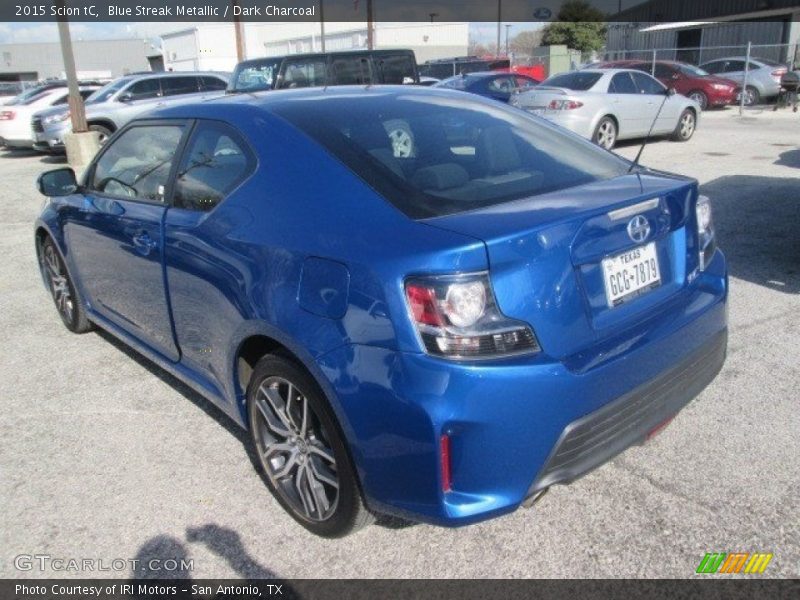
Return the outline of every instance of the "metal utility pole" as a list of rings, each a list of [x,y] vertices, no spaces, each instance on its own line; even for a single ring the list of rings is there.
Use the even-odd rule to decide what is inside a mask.
[[[747,46],[744,75],[742,86],[740,94],[740,100],[739,115],[741,116],[743,113],[745,102],[745,97],[747,88],[748,78],[748,72],[750,60],[751,52],[751,42],[748,42]]]
[[[239,7],[239,0],[231,0],[232,7],[234,16],[233,16],[235,31],[235,40],[237,57],[237,61],[240,62],[244,60],[246,54],[243,24],[237,14],[235,9]]]
[[[497,23],[497,30],[496,53],[496,57],[499,57],[500,52],[501,34],[502,7],[502,0],[498,0]]]
[[[373,18],[373,13],[372,0],[367,0],[367,45],[369,50],[373,50],[374,46]]]
[[[319,0],[320,24],[320,42],[321,52],[325,52],[325,32],[324,9],[324,0]]]
[[[506,31],[505,32],[505,54],[507,58],[509,55],[509,31],[512,25],[510,24],[505,24]]]
[[[83,100],[80,95],[68,22],[66,16],[60,16],[57,21],[59,36],[69,93],[68,101],[73,133],[80,133],[88,131],[86,120]],[[62,15],[66,15],[66,0],[56,0],[55,4]]]

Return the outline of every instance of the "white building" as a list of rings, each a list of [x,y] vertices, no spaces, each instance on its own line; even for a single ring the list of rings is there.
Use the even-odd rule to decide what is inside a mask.
[[[237,62],[234,25],[229,23],[208,23],[162,35],[164,51],[164,65],[166,70],[210,70],[231,71]],[[467,54],[469,31],[469,24],[465,22],[431,23],[374,23],[374,48],[408,48],[414,50],[418,62]],[[250,58],[322,51],[320,23],[249,23],[244,25],[246,58]],[[349,22],[325,23],[325,51],[367,49],[367,23]]]

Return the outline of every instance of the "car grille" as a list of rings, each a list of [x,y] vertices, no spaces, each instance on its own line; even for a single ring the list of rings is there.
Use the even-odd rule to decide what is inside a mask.
[[[608,460],[631,445],[641,441],[656,427],[674,415],[706,387],[723,367],[727,346],[727,331],[718,335],[671,370],[597,410],[569,424],[562,433],[558,442],[529,492],[532,495],[556,483],[568,483]]]
[[[34,132],[40,133],[44,131],[42,121],[40,117],[34,117],[32,120],[32,128]]]

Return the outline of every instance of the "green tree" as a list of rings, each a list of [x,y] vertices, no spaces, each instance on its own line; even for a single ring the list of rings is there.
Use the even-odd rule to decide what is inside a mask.
[[[519,33],[513,38],[510,41],[510,50],[516,55],[530,55],[533,49],[541,44],[542,38],[542,30],[526,30]]]
[[[569,0],[563,4],[557,16],[557,21],[545,26],[542,42],[546,45],[564,44],[569,48],[587,52],[600,50],[604,46],[606,33],[605,15],[601,12],[582,0]]]

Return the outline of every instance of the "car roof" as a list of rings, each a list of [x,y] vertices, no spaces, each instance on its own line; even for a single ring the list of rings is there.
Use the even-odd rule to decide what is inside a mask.
[[[404,53],[412,54],[414,50],[408,49],[387,49],[372,50],[354,49],[336,51],[303,53],[260,57],[241,61],[235,66],[241,67],[260,64],[266,62],[287,59],[306,59],[332,56],[349,55],[357,56],[362,55],[380,55]]]
[[[747,56],[729,56],[727,57],[723,57],[705,61],[701,64],[708,64],[714,62],[729,60],[739,60],[743,61],[747,60]],[[755,62],[762,63],[763,61],[756,57],[749,57],[749,62]]]

